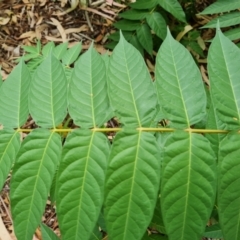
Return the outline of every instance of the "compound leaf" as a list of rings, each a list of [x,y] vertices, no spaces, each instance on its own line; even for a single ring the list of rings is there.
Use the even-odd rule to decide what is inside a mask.
[[[208,61],[208,70],[210,81],[210,87],[211,99],[212,99],[216,114],[216,117],[220,120],[219,126],[222,129],[227,129],[229,130],[238,129],[240,125],[240,87],[239,83],[240,69],[237,62],[240,62],[240,52],[239,48],[226,37],[222,33],[219,29],[217,33],[211,45],[209,50]]]
[[[63,148],[62,160],[59,167],[57,181],[57,196],[56,201],[58,218],[63,240],[84,240],[89,239],[93,230],[96,225],[102,207],[103,199],[103,190],[105,178],[105,172],[107,167],[109,150],[109,146],[107,138],[102,133],[92,132],[89,130],[75,130],[69,135]]]
[[[16,130],[15,132],[11,130],[1,130],[0,133],[0,192],[2,188],[15,160],[16,155],[20,147],[20,135]]]
[[[18,239],[31,240],[35,231],[41,220],[42,215],[44,211],[48,195],[56,168],[61,155],[61,139],[59,135],[44,129],[35,129],[25,138],[17,155],[17,158],[14,167],[10,187],[10,191],[11,209],[13,218],[14,232]]]
[[[158,151],[155,137],[152,133],[142,132],[119,132],[116,136],[111,150],[107,175],[105,194],[105,216],[107,231],[110,239],[119,240],[141,240],[151,220],[155,206],[158,194],[160,177],[160,161],[158,161]]]
[[[166,227],[167,234],[171,240],[199,240],[204,232],[206,224],[210,216],[214,204],[216,192],[216,161],[208,140],[201,135],[182,131],[183,132],[175,132],[169,137],[167,139],[165,146],[162,176],[161,195],[161,205],[165,227]]]
[[[118,21],[112,25],[115,25],[113,26],[124,31],[133,31],[137,29],[141,24],[141,22],[139,21],[132,21],[123,19],[123,20]]]
[[[178,42],[173,39],[169,31],[168,32],[167,36],[160,48],[157,56],[156,65],[156,84],[160,106],[161,106],[167,119],[170,120],[170,126],[179,128],[189,127],[194,124],[199,122],[204,118],[206,109],[206,95],[203,84],[201,75],[189,51]]]
[[[8,77],[3,83],[0,89],[0,122],[4,127],[13,128],[19,128],[25,123],[27,119],[29,114],[28,105],[28,94],[31,77],[29,71],[27,67],[22,59],[16,67],[12,71]]]
[[[42,127],[51,127],[55,128],[57,126],[62,122],[65,117],[67,113],[67,80],[62,66],[60,62],[56,58],[53,54],[49,54],[49,55],[41,64],[37,69],[33,77],[30,88],[29,97],[29,107],[30,113],[33,118],[38,125]]]
[[[73,119],[75,124],[80,126],[83,128],[101,127],[104,123],[112,117],[109,104],[107,90],[107,80],[105,63],[101,57],[91,45],[88,51],[81,55],[78,61],[76,62],[71,80],[69,85],[68,104],[69,113]]]
[[[114,109],[116,114],[124,125],[141,126],[149,126],[156,114],[156,108],[157,100],[153,84],[149,73],[141,54],[132,45],[127,42],[121,34],[120,40],[114,51],[110,58],[108,70],[108,82],[110,103]]]

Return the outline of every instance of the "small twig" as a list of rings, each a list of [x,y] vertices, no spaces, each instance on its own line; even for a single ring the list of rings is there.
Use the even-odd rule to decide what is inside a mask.
[[[86,17],[87,23],[91,31],[93,32],[93,27],[90,21],[89,16],[87,11],[85,11],[85,15]]]

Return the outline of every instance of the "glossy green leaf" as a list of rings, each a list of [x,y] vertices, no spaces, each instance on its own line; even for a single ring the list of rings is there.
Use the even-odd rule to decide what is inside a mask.
[[[24,140],[19,151],[14,167],[10,187],[11,210],[13,219],[14,231],[18,239],[31,240],[35,231],[41,220],[42,215],[45,209],[45,206],[55,170],[61,155],[61,139],[58,134],[42,129],[36,129],[27,136]]]
[[[223,0],[219,0],[213,3],[202,11],[200,14],[211,14],[227,12],[233,10],[239,9],[240,7],[240,0],[231,0],[231,2]]]
[[[139,21],[133,21],[127,20],[123,19],[125,20],[120,20],[113,24],[114,26],[115,27],[124,31],[133,31],[137,29],[141,24],[141,22]]]
[[[204,233],[205,227],[209,218],[214,204],[216,192],[216,161],[209,142],[201,135],[182,131],[180,132],[175,132],[166,140],[163,165],[163,173],[161,189],[161,206],[167,234],[171,240],[199,240],[203,233]]]
[[[59,240],[58,236],[51,230],[53,229],[51,229],[44,224],[42,223],[40,224],[42,236],[42,240]]]
[[[160,13],[156,12],[151,12],[153,13],[148,14],[146,19],[148,24],[151,28],[156,34],[158,37],[164,40],[167,34],[167,27],[166,22],[162,15]]]
[[[60,44],[53,49],[53,53],[56,57],[58,60],[62,59],[63,55],[67,52],[68,42],[63,42],[65,43]]]
[[[103,190],[105,178],[105,173],[108,161],[109,147],[108,140],[104,134],[87,130],[75,130],[68,136],[63,148],[63,153],[61,162],[59,167],[57,181],[57,197],[56,201],[58,218],[63,240],[85,240],[89,238],[96,224],[102,207],[103,199]]]
[[[239,207],[240,195],[240,188],[239,190],[240,180],[239,174],[240,168],[239,159],[240,153],[240,135],[237,133],[230,133],[221,141],[220,145],[219,176],[218,201],[220,223],[222,228],[223,236],[225,240],[236,240],[240,239],[240,211]]]
[[[134,9],[150,9],[156,7],[157,3],[158,3],[157,0],[147,0],[149,1],[143,0],[139,0],[133,3],[129,4],[130,7]]]
[[[222,129],[226,129],[230,130],[235,129],[239,129],[240,123],[240,87],[239,83],[240,69],[237,62],[240,62],[240,51],[238,47],[234,44],[226,37],[222,33],[220,30],[217,30],[216,36],[212,42],[209,50],[208,61],[208,70],[211,89],[210,87],[211,98],[213,102],[217,117],[220,121],[219,125]]]
[[[78,61],[76,62],[69,86],[68,102],[68,106],[69,112],[75,124],[85,128],[100,127],[112,117],[109,104],[107,89],[107,79],[105,63],[101,57],[91,45],[88,51],[81,55]]]
[[[20,147],[20,134],[16,131],[5,130],[1,130],[0,133],[0,192],[10,171],[15,160],[16,155]]]
[[[61,59],[64,65],[68,66],[75,62],[79,56],[80,53],[82,49],[82,43],[78,43],[66,51],[63,55]]]
[[[132,9],[125,11],[124,12],[119,14],[119,16],[125,19],[132,20],[140,20],[144,19],[147,16],[148,12],[149,11],[141,11],[137,10]]]
[[[170,13],[179,20],[183,22],[186,22],[186,19],[185,14],[178,0],[157,0],[159,5],[163,8]]]
[[[55,128],[57,126],[62,122],[65,117],[67,113],[67,80],[62,66],[60,62],[56,58],[53,54],[50,54],[42,63],[37,69],[34,75],[33,79],[31,83],[29,95],[29,107],[30,113],[38,126],[45,127],[51,127]]]
[[[206,107],[206,96],[200,72],[188,50],[181,45],[181,44],[173,39],[169,31],[168,34],[160,48],[157,56],[155,73],[156,77],[156,84],[160,106],[161,106],[167,119],[170,120],[170,126],[178,128],[182,128],[189,127],[194,124],[200,122],[205,117]]]
[[[220,27],[227,27],[239,24],[240,22],[240,13],[238,12],[230,12],[232,13],[227,13],[223,15],[218,17],[219,18],[215,18],[202,27],[200,28],[216,28],[217,23],[219,20]]]
[[[120,240],[141,240],[151,220],[158,195],[160,176],[160,161],[158,161],[158,151],[155,137],[152,133],[142,132],[121,132],[116,135],[111,151],[107,173],[106,187],[105,192],[105,218],[109,239]]]
[[[153,44],[151,32],[149,26],[146,24],[142,24],[137,30],[137,37],[140,43],[145,50],[151,55],[152,55],[153,48]]]
[[[0,123],[5,127],[14,128],[18,128],[22,126],[26,121],[28,117],[29,113],[28,106],[28,94],[31,77],[28,69],[23,60],[21,60],[18,65],[14,68],[6,80],[5,80],[0,89]]]
[[[108,73],[108,82],[110,102],[120,120],[124,125],[141,126],[149,126],[156,114],[156,108],[157,101],[152,81],[150,75],[143,59],[139,52],[121,36],[120,42],[118,44],[115,48],[110,58]]]

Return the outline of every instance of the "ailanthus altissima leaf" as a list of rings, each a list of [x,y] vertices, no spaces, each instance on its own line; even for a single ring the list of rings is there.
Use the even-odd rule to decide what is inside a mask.
[[[209,50],[208,61],[208,69],[210,81],[210,91],[213,104],[216,111],[216,116],[220,121],[219,126],[221,126],[221,129],[229,129],[227,130],[239,129],[240,123],[240,86],[239,82],[240,72],[239,64],[240,60],[240,52],[239,48],[226,37],[222,33],[219,29],[211,45]]]
[[[34,75],[30,86],[29,99],[29,110],[31,115],[35,121],[39,126],[48,128],[52,127],[54,128],[61,123],[65,117],[67,113],[67,80],[62,66],[60,62],[56,58],[53,54],[49,54],[49,55],[41,64],[37,69]]]
[[[236,240],[240,239],[240,211],[239,207],[240,197],[240,175],[239,177],[240,166],[239,161],[240,163],[240,137],[239,133],[230,133],[221,141],[220,145],[219,156],[220,156],[219,163],[219,187],[218,202],[220,222],[223,234],[225,240]]]
[[[105,202],[104,207],[107,230],[109,239],[120,240],[141,240],[151,220],[157,199],[160,179],[160,162],[158,158],[158,151],[155,137],[152,133],[142,132],[119,132],[116,136],[111,150],[107,175],[105,191]]]
[[[161,106],[167,119],[170,120],[170,125],[173,127],[182,127],[180,128],[188,127],[199,122],[204,118],[206,109],[206,96],[200,72],[188,50],[178,42],[172,38],[170,31],[168,30],[167,36],[160,48],[157,56],[156,65],[156,84],[160,106]]]
[[[18,239],[31,240],[35,231],[41,220],[42,215],[44,211],[48,195],[56,168],[61,155],[61,151],[62,145],[60,136],[57,134],[44,129],[36,129],[25,138],[17,155],[17,159],[14,166],[10,187],[11,210],[13,219],[14,231]]]
[[[63,148],[63,153],[61,162],[59,167],[57,181],[57,196],[56,201],[58,218],[63,240],[84,240],[89,239],[96,224],[102,207],[103,199],[103,190],[105,178],[105,172],[107,167],[109,150],[109,142],[104,134],[87,130],[75,130],[69,135]]]
[[[75,124],[80,126],[83,128],[101,127],[104,123],[112,117],[111,114],[107,91],[107,79],[105,63],[101,57],[91,45],[88,51],[81,55],[78,61],[76,62],[71,80],[69,85],[68,104],[69,113],[73,119]]]
[[[5,80],[0,89],[0,122],[4,127],[13,128],[19,128],[25,123],[27,119],[29,114],[28,105],[28,96],[29,86],[31,79],[30,72],[22,59],[17,66],[13,70],[6,80]]]
[[[6,179],[15,160],[15,158],[20,146],[20,134],[16,131],[5,130],[1,130],[0,133],[0,192]]]
[[[161,205],[164,222],[169,239],[174,240],[199,240],[204,232],[206,224],[210,216],[215,199],[216,191],[216,160],[213,152],[207,139],[198,134],[183,132],[174,132],[166,141],[165,147],[162,176],[161,193]]]
[[[108,70],[108,81],[110,102],[120,120],[124,125],[133,126],[149,126],[156,114],[156,108],[157,100],[153,84],[149,73],[141,54],[132,45],[127,42],[121,34],[120,40],[114,51],[110,58]]]

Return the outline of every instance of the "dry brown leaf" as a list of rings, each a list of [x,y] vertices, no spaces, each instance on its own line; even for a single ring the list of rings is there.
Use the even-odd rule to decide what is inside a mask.
[[[85,24],[80,27],[78,28],[70,28],[65,30],[65,33],[68,34],[73,33],[77,33],[81,32],[86,31],[88,30],[88,26]]]
[[[61,24],[58,20],[54,18],[50,18],[55,26],[56,26],[62,38],[62,42],[66,42],[67,40],[66,34]]]
[[[20,37],[16,38],[19,39],[30,38],[31,40],[35,38],[36,38],[36,32],[34,31],[28,31],[28,32],[21,34]]]
[[[2,220],[2,219],[0,215],[0,240],[12,240],[12,239],[5,226]]]
[[[7,18],[1,17],[0,18],[0,25],[5,25],[10,21],[10,17],[5,17]]]

